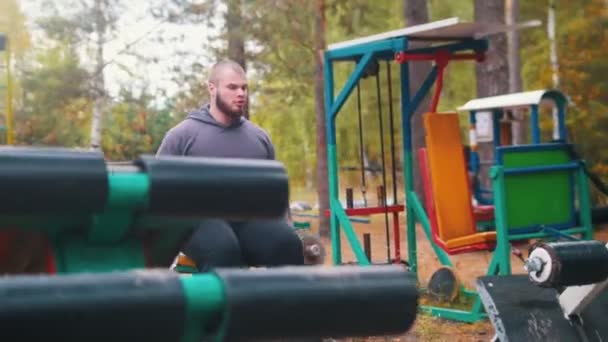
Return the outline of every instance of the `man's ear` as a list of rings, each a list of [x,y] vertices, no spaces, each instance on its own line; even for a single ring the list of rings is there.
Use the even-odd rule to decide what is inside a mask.
[[[215,90],[216,89],[215,84],[214,84],[211,82],[207,82],[207,84],[208,90],[210,94],[213,94]]]

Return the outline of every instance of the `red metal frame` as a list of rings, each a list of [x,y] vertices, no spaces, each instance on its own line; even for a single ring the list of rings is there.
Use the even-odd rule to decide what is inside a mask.
[[[366,216],[376,214],[382,214],[386,212],[391,213],[396,213],[404,211],[404,205],[388,205],[386,206],[382,206],[359,208],[343,208],[347,216]],[[330,211],[329,209],[325,211],[325,216],[328,217],[330,216]]]
[[[437,77],[436,84],[430,108],[430,112],[436,112],[440,94],[442,90],[444,71],[450,60],[476,60],[477,62],[481,62],[485,60],[485,52],[463,53],[453,53],[446,49],[441,49],[431,53],[401,52],[396,53],[394,58],[397,63],[402,64],[411,61],[435,61],[437,69]]]
[[[45,262],[46,270],[48,274],[56,274],[57,272],[56,262],[52,246],[51,245],[47,240],[45,244],[46,251],[45,256]]]

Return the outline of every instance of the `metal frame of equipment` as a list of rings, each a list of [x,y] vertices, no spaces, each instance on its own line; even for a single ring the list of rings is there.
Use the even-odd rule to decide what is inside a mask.
[[[594,240],[541,243],[532,248],[524,266],[526,274],[480,277],[477,282],[483,303],[496,332],[493,341],[527,340],[532,342],[554,340],[580,341],[591,342],[602,341],[608,338],[608,328],[605,324],[608,310],[608,243]]]
[[[450,61],[465,60],[483,62],[488,46],[487,36],[517,28],[494,23],[478,23],[464,22],[456,17],[329,45],[324,55],[325,101],[327,139],[328,171],[329,195],[333,265],[342,264],[341,234],[344,233],[359,265],[371,265],[348,217],[368,208],[343,208],[340,199],[337,150],[336,121],[338,115],[351,94],[357,89],[357,84],[371,69],[375,69],[381,61],[393,61],[399,65],[400,88],[398,92],[401,99],[400,106],[401,116],[402,156],[405,202],[404,209],[407,222],[407,262],[413,273],[418,274],[418,267],[416,240],[416,224],[420,223],[426,236],[442,265],[453,266],[447,253],[433,242],[429,218],[414,189],[413,155],[412,146],[411,123],[413,115],[419,107],[423,99],[435,85],[430,108],[427,112],[436,111],[442,88],[444,71]],[[424,311],[443,318],[472,322],[482,319],[487,316],[482,311],[481,303],[476,293],[461,287],[460,293],[472,301],[470,310],[440,307],[429,305],[421,306]],[[419,88],[410,91],[410,83],[409,67],[419,61],[430,61],[435,63]],[[333,68],[339,64],[349,64],[354,67],[343,86],[337,86]],[[401,262],[396,257],[392,262]],[[415,48],[412,43],[420,43]],[[377,208],[383,211],[387,208]]]

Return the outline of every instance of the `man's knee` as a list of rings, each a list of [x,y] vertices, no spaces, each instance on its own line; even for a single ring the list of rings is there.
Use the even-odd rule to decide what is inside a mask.
[[[280,220],[278,221],[258,221],[246,223],[240,227],[238,233],[245,256],[252,265],[256,266],[302,265],[304,265],[303,245],[300,239],[293,229],[284,222]]]
[[[202,272],[206,271],[212,268],[223,267],[239,267],[243,265],[241,249],[237,238],[229,224],[222,220],[206,220],[195,230],[190,238],[184,246],[183,253],[195,262],[198,269]]]
[[[282,229],[277,231],[276,235],[272,238],[273,244],[270,248],[280,264],[300,265],[304,263],[303,245],[300,238],[292,228],[285,224]]]

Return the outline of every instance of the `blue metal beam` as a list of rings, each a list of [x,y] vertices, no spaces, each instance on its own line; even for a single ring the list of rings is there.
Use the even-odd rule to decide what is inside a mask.
[[[563,141],[567,141],[567,132],[565,122],[565,104],[566,103],[562,102],[558,104],[558,120],[559,138]]]
[[[431,70],[420,87],[416,93],[414,97],[408,105],[404,114],[407,118],[411,119],[414,113],[417,109],[424,98],[428,93],[433,85],[436,79],[438,70],[437,66],[433,66]]]
[[[351,60],[356,59],[371,52],[378,53],[387,51],[392,53],[404,50],[407,44],[407,40],[404,38],[394,38],[385,40],[360,44],[332,50],[328,50],[326,54],[330,60]]]
[[[347,81],[344,87],[334,102],[328,115],[334,120],[340,110],[344,104],[361,77],[363,73],[369,64],[373,60],[374,52],[369,52],[363,56],[363,57],[358,63],[355,69]]]
[[[325,81],[324,89],[325,111],[325,122],[327,133],[326,131],[327,137],[326,137],[328,145],[335,145],[335,129],[332,125],[333,120],[331,118],[330,112],[333,105],[334,95],[334,79],[333,64],[325,53],[324,60],[324,83]]]
[[[531,108],[531,125],[532,127],[531,132],[532,138],[531,136],[532,144],[539,144],[540,142],[541,133],[539,124],[539,120],[538,105],[532,105]]]

